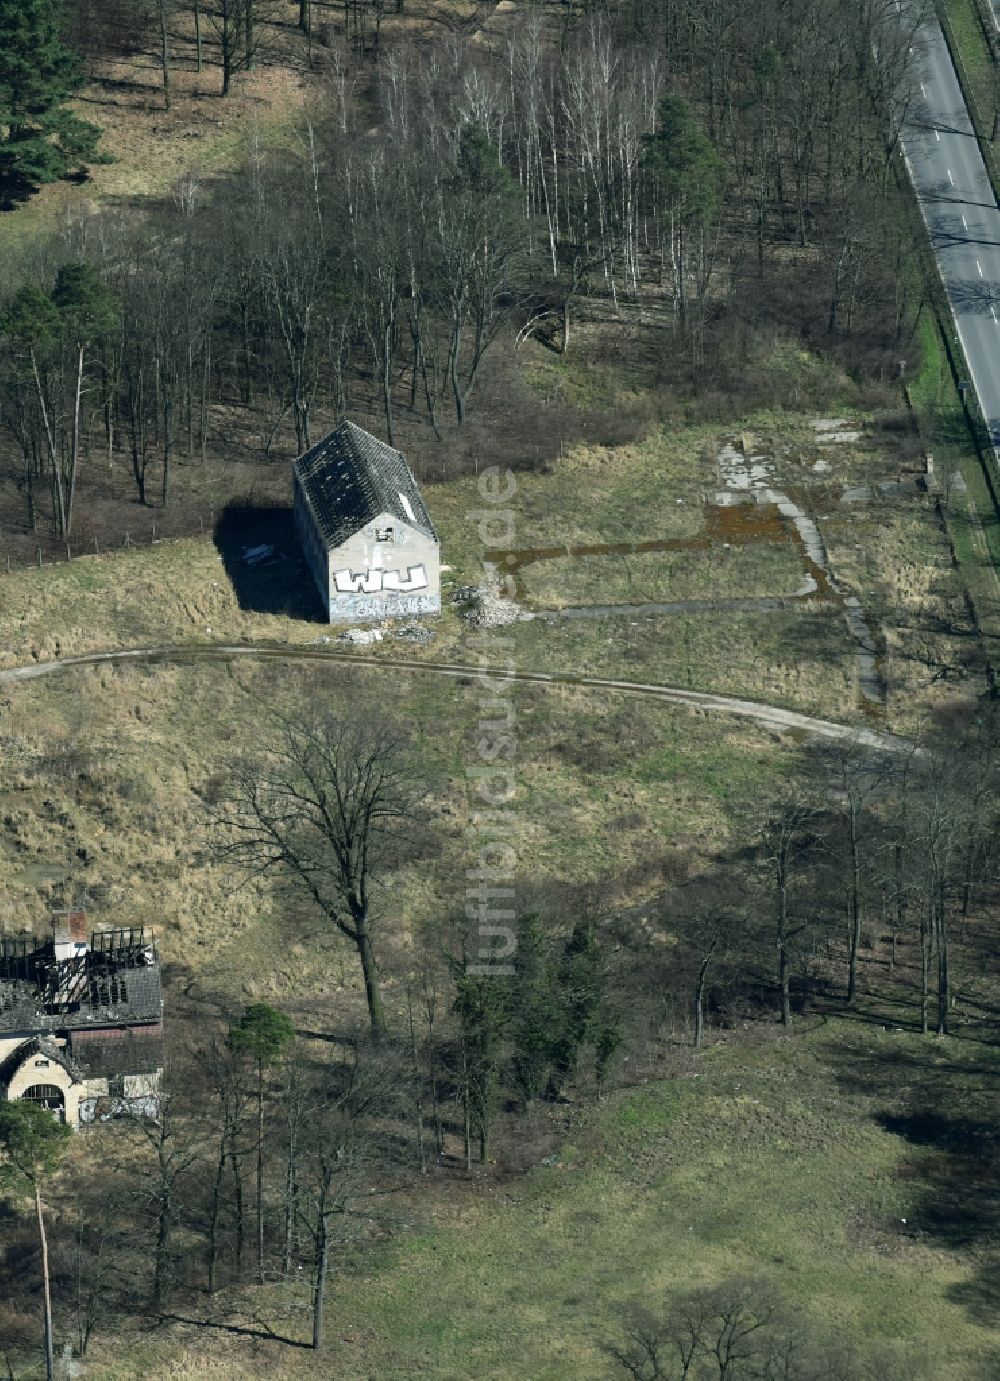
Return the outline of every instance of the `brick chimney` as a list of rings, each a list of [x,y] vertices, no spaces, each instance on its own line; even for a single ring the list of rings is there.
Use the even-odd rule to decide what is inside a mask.
[[[87,920],[85,911],[63,911],[52,914],[54,950],[56,960],[61,962],[86,953],[88,948],[87,937]]]

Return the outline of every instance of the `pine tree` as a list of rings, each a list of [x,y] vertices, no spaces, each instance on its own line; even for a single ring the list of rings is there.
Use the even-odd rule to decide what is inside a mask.
[[[248,1006],[237,1024],[230,1029],[228,1040],[229,1048],[250,1057],[256,1065],[257,1079],[256,1099],[257,1103],[256,1189],[257,1201],[257,1277],[259,1285],[264,1283],[264,1225],[263,1202],[264,1160],[264,1070],[281,1056],[294,1040],[295,1028],[290,1018],[283,1012],[264,1003],[255,1003]]]
[[[487,1161],[489,1132],[498,1090],[502,1038],[506,1027],[507,1016],[503,990],[495,977],[469,975],[463,963],[453,960],[451,965],[456,988],[454,1009],[459,1019],[461,1038],[461,1067],[460,1078],[464,1111],[464,1145],[466,1165],[471,1167],[471,1138],[474,1133],[478,1137],[480,1163]]]
[[[517,967],[516,982],[511,996],[513,1048],[511,1062],[511,1078],[526,1107],[545,1094],[549,1084],[554,1046],[562,1027],[562,1004],[553,963],[552,944],[537,915],[533,913],[522,918],[518,926]]]
[[[644,164],[657,179],[667,204],[675,215],[688,224],[706,224],[717,212],[725,185],[725,165],[709,139],[699,127],[691,109],[681,97],[667,93],[662,99],[658,109],[658,125],[655,133],[644,137]]]
[[[65,19],[64,0],[0,0],[0,194],[17,193],[57,179],[95,159],[100,130],[67,110],[65,103],[83,83],[79,59],[64,41]]]

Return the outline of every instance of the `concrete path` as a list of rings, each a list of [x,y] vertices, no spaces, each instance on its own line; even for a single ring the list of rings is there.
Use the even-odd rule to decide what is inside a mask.
[[[397,671],[469,680],[487,674],[520,683],[573,687],[634,695],[691,707],[710,713],[749,719],[779,732],[792,731],[812,737],[854,742],[885,752],[908,752],[913,747],[908,739],[862,726],[847,725],[756,701],[655,684],[581,675],[516,671],[506,677],[506,653],[502,647],[480,667],[477,663],[445,663],[379,655],[350,654],[333,650],[269,644],[176,644],[172,645],[99,652],[0,670],[0,685],[11,685],[92,666],[126,664],[183,664],[245,660],[290,662],[295,661],[344,667],[359,666],[391,672]]]

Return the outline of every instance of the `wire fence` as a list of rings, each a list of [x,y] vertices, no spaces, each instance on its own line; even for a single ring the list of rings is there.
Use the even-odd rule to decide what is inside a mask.
[[[111,555],[147,547],[214,535],[218,516],[216,509],[210,509],[207,514],[198,514],[196,520],[185,523],[185,530],[175,530],[153,521],[148,526],[137,524],[116,533],[87,533],[67,539],[50,536],[38,539],[29,534],[20,535],[16,551],[0,551],[0,574],[11,574],[22,571],[68,563],[81,558]]]

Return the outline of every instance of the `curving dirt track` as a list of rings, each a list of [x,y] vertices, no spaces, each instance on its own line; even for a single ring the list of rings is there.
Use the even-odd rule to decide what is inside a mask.
[[[863,726],[843,724],[760,702],[669,686],[581,675],[509,670],[497,663],[447,663],[405,658],[342,652],[331,649],[270,644],[218,644],[178,644],[98,652],[0,670],[0,685],[16,683],[96,665],[215,662],[248,659],[262,661],[299,661],[345,667],[356,666],[446,677],[459,680],[487,674],[514,682],[573,687],[634,695],[696,708],[705,712],[750,719],[777,731],[794,731],[821,738],[852,741],[887,752],[910,751],[910,740]]]

